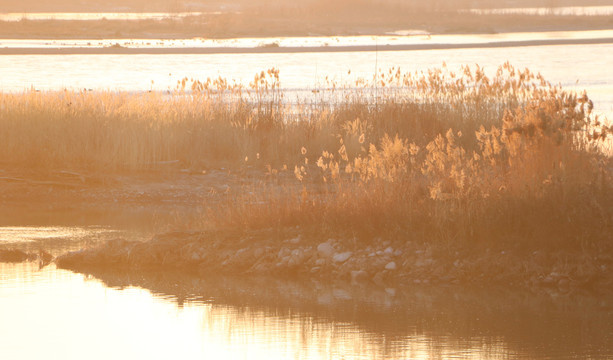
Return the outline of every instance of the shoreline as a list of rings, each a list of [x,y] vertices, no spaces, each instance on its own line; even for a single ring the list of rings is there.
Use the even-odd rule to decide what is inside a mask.
[[[342,282],[350,284],[368,284],[380,287],[408,288],[418,285],[453,285],[474,287],[505,286],[529,290],[549,288],[564,293],[579,289],[598,293],[610,289],[613,279],[606,267],[580,273],[574,270],[595,262],[604,264],[609,261],[608,251],[599,255],[535,247],[529,252],[507,246],[487,246],[476,244],[467,246],[433,243],[404,242],[400,239],[379,238],[366,243],[354,238],[332,237],[305,229],[270,229],[243,231],[238,230],[184,231],[161,233],[146,241],[127,241],[119,238],[91,248],[70,252],[59,256],[54,260],[58,268],[84,273],[113,269],[119,271],[177,271],[198,276],[220,275],[225,276],[265,276],[277,279],[291,279]]]
[[[613,44],[613,38],[600,38],[596,39],[563,39],[516,41],[506,41],[486,43],[440,44],[383,45],[379,46],[366,45],[346,46],[320,46],[286,47],[221,47],[199,48],[195,47],[175,48],[130,48],[113,46],[101,48],[89,48],[85,47],[67,48],[0,48],[0,55],[135,55],[200,54],[258,54],[291,53],[310,53],[314,52],[329,53],[339,52],[408,51],[490,48],[524,47],[535,46],[570,45],[582,45]]]

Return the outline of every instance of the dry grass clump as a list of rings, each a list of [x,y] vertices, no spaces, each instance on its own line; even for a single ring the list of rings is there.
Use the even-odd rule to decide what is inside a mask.
[[[184,168],[227,167],[230,171],[261,170],[262,186],[229,190],[227,200],[207,218],[207,224],[219,228],[234,227],[251,228],[300,226],[318,232],[339,232],[351,237],[367,239],[383,235],[418,241],[433,241],[450,244],[460,239],[488,243],[493,239],[522,245],[537,240],[583,248],[609,242],[613,226],[613,198],[611,160],[601,151],[612,129],[591,114],[592,104],[586,95],[571,94],[547,83],[540,75],[505,64],[491,77],[478,67],[466,67],[456,74],[445,67],[424,73],[403,73],[397,68],[380,74],[372,81],[361,80],[345,88],[330,83],[327,100],[287,105],[279,85],[279,72],[273,69],[256,75],[250,86],[244,87],[219,79],[203,81],[183,79],[172,94],[147,93],[137,94],[102,92],[27,92],[20,94],[0,94],[0,162],[5,167],[84,169],[107,172],[152,169],[170,161]]]
[[[421,77],[395,75],[385,86],[399,82],[374,105],[363,102],[364,98],[339,104],[323,124],[335,135],[333,149],[323,136],[314,141],[308,138],[300,152],[301,158],[294,167],[295,176],[301,183],[300,187],[260,191],[241,196],[213,218],[218,226],[240,226],[254,228],[272,226],[300,226],[328,236],[333,234],[367,240],[383,236],[411,241],[445,244],[470,243],[479,244],[511,244],[522,249],[546,246],[585,250],[610,246],[610,234],[613,229],[613,190],[611,160],[601,152],[611,130],[591,114],[592,104],[586,95],[570,94],[548,84],[542,78],[527,71],[518,72],[507,64],[491,80],[478,68],[474,71],[468,68],[460,77],[440,69]]]
[[[205,164],[209,166],[243,166],[245,157],[252,162],[260,158],[260,164],[278,167],[298,162],[300,148],[335,151],[339,136],[344,137],[350,157],[357,146],[357,136],[363,134],[370,139],[379,139],[387,132],[423,144],[452,125],[465,132],[474,130],[487,119],[496,119],[509,103],[523,101],[534,79],[531,73],[518,72],[508,67],[492,80],[486,78],[481,69],[466,68],[462,76],[436,69],[427,74],[403,74],[397,69],[373,83],[360,81],[350,88],[340,89],[333,84],[332,100],[290,106],[285,103],[279,85],[279,72],[273,69],[256,75],[249,87],[229,83],[223,79],[202,81],[183,79],[172,94],[151,93],[133,94],[128,93],[73,91],[46,92],[28,91],[18,94],[0,93],[0,163],[32,167],[88,168],[94,170],[128,170],[152,168],[161,162],[178,161],[185,167]],[[445,83],[444,76],[454,81]],[[376,85],[378,98],[372,90]]]

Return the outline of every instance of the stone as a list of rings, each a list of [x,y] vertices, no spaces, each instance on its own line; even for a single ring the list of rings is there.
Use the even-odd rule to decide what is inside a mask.
[[[396,294],[396,289],[394,288],[385,288],[385,292],[390,296],[395,296]]]
[[[317,246],[317,250],[320,256],[322,257],[326,257],[328,258],[333,256],[334,252],[334,248],[327,242],[323,243],[322,243]]]
[[[349,252],[338,253],[334,255],[333,260],[338,263],[340,263],[344,262],[350,258],[352,254],[352,252],[348,251]]]
[[[395,270],[397,267],[396,263],[393,261],[388,263],[387,263],[385,267],[386,270]]]
[[[284,247],[279,250],[277,256],[278,258],[282,258],[288,256],[290,254],[290,250],[289,249]]]
[[[368,277],[368,273],[366,271],[362,270],[354,270],[356,271],[351,271],[351,282],[354,283],[362,282],[366,281]]]
[[[288,242],[294,244],[298,244],[300,242],[301,238],[300,234],[299,236],[296,237],[288,240]]]
[[[374,275],[372,280],[373,280],[374,283],[380,286],[383,286],[384,284],[384,274],[383,272],[379,272]]]
[[[332,293],[334,298],[340,300],[351,300],[352,298],[351,294],[347,291],[343,289],[333,289]]]

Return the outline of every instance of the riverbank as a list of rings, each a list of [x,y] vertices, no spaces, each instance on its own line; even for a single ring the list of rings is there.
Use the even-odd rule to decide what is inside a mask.
[[[136,47],[118,46],[94,47],[8,47],[0,48],[0,55],[128,55],[191,54],[272,54],[317,52],[321,53],[375,51],[379,52],[390,51],[446,50],[453,49],[506,48],[513,47],[541,46],[554,45],[574,45],[609,44],[613,43],[613,38],[578,38],[576,39],[550,39],[515,41],[497,41],[473,43],[436,43],[428,44],[382,45],[305,46],[278,46],[238,47]]]
[[[402,236],[395,239],[376,238],[367,243],[355,238],[328,238],[323,234],[303,234],[298,228],[284,230],[274,229],[257,231],[183,232],[158,235],[146,242],[110,241],[99,247],[66,254],[56,259],[58,267],[84,273],[104,271],[111,268],[118,271],[183,271],[190,274],[205,277],[222,275],[247,276],[269,276],[281,279],[315,279],[327,282],[345,282],[353,284],[374,284],[381,287],[408,287],[418,284],[447,285],[455,284],[482,287],[499,285],[521,288],[551,288],[563,292],[579,289],[594,291],[607,291],[613,283],[610,268],[613,264],[613,250],[610,244],[604,243],[598,248],[586,249],[581,252],[543,248],[521,249],[508,244],[484,244],[480,245],[421,243],[403,241]]]

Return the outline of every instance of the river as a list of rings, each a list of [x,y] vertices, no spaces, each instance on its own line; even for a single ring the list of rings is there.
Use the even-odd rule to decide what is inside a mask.
[[[424,35],[405,36],[328,38],[328,42],[341,46],[360,46],[373,51],[317,51],[326,49],[325,39],[255,39],[218,41],[158,42],[154,40],[127,41],[121,46],[129,49],[155,47],[160,50],[190,47],[183,53],[159,54],[98,54],[0,55],[0,90],[12,92],[34,89],[40,90],[83,89],[119,91],[167,91],[175,89],[177,82],[185,77],[203,80],[220,77],[248,86],[256,73],[274,67],[280,70],[281,86],[289,99],[326,88],[326,78],[341,86],[354,84],[357,79],[371,79],[382,71],[395,67],[407,72],[419,72],[445,65],[452,70],[458,70],[463,65],[481,65],[489,75],[507,61],[517,68],[540,72],[550,83],[579,92],[586,91],[595,104],[595,112],[609,116],[613,113],[613,79],[610,74],[613,56],[613,47],[611,43],[521,46],[516,44],[530,45],[530,41],[552,39],[597,39],[611,36],[611,31],[566,32],[484,35],[428,37]],[[309,47],[309,52],[267,53],[189,53],[189,49],[238,47],[252,49],[268,43],[279,43],[282,50],[285,45],[295,48]],[[65,41],[58,43],[50,41],[16,41],[2,40],[5,49],[37,48],[83,49],[84,41]],[[376,51],[380,45],[382,49],[386,44],[411,46],[466,45],[466,48],[392,51]],[[90,46],[103,47],[117,42],[106,39]],[[516,43],[508,47],[486,47],[505,42]]]

